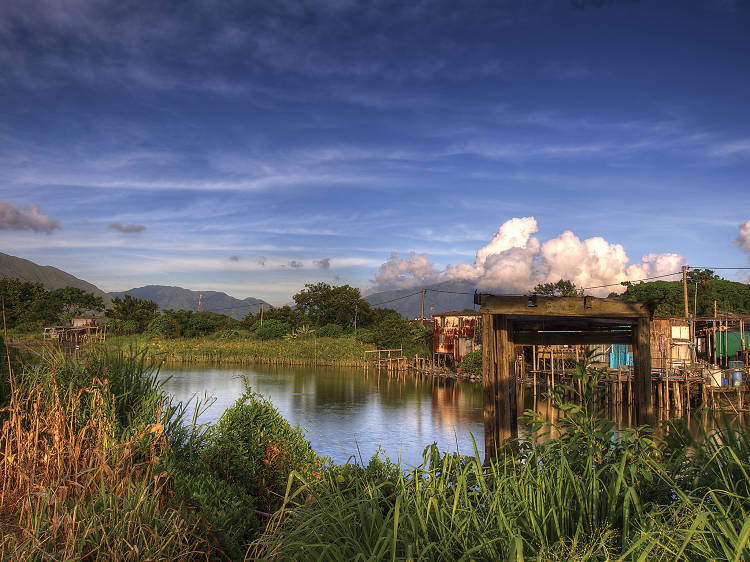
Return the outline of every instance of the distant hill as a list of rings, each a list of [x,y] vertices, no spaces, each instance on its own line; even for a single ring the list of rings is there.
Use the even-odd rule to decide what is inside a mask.
[[[49,291],[67,286],[79,288],[102,298],[107,305],[111,299],[109,295],[94,285],[52,266],[41,266],[31,261],[2,253],[0,253],[0,277],[18,278],[23,281],[42,283]]]
[[[426,287],[424,311],[427,318],[431,312],[438,313],[454,310],[474,309],[473,295],[475,289],[474,285],[466,281],[447,281]],[[364,297],[370,304],[377,308],[391,308],[397,311],[402,315],[410,319],[419,317],[421,313],[421,287],[408,289],[387,291],[373,294]]]
[[[110,292],[111,296],[121,297],[126,293],[136,298],[151,300],[159,304],[161,310],[171,309],[176,310],[188,310],[197,311],[201,292],[173,286],[149,285],[118,292]],[[222,314],[229,314],[236,319],[241,319],[250,312],[257,313],[262,302],[267,310],[270,305],[263,300],[250,297],[241,300],[230,296],[223,292],[211,291],[202,291],[203,296],[202,305],[202,310]]]

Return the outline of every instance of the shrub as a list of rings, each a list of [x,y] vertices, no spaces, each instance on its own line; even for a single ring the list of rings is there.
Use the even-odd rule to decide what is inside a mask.
[[[257,328],[256,333],[259,339],[264,340],[279,339],[292,330],[289,325],[283,322],[276,320],[268,320],[263,323],[263,325]]]
[[[343,329],[340,325],[336,324],[328,324],[316,330],[319,337],[328,337],[337,338],[343,336]]]
[[[482,367],[483,363],[482,356],[482,348],[476,349],[466,354],[460,364],[460,368],[465,371],[476,374],[482,374]]]
[[[273,512],[279,507],[285,494],[290,473],[294,471],[307,480],[319,479],[319,460],[299,429],[291,426],[265,398],[252,392],[245,380],[245,392],[200,439],[180,449],[169,469],[176,488],[186,501],[196,506],[218,536],[222,545],[233,558],[240,559],[244,556],[247,545],[260,532],[258,514]]]
[[[127,320],[121,323],[121,329],[122,333],[127,334],[132,334],[140,332],[140,327],[139,323],[135,320]]]
[[[357,331],[356,340],[362,343],[368,344],[375,343],[375,337],[373,333],[368,330],[362,329]]]
[[[150,322],[147,328],[147,333],[152,336],[158,336],[170,338],[175,337],[179,334],[178,326],[174,318],[163,314],[162,313]]]

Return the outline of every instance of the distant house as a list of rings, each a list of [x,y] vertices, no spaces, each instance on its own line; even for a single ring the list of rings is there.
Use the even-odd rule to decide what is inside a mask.
[[[105,322],[107,318],[101,317],[73,317],[70,322],[72,328],[78,328],[93,327],[98,326]]]
[[[45,327],[43,333],[43,338],[61,343],[66,342],[72,343],[77,345],[94,341],[105,341],[106,335],[106,317],[73,317],[70,322],[70,326],[59,326]]]
[[[451,311],[432,315],[434,323],[433,344],[433,350],[436,364],[452,365],[457,366],[465,355],[480,346],[481,336],[478,329],[480,317],[478,312],[466,312]]]

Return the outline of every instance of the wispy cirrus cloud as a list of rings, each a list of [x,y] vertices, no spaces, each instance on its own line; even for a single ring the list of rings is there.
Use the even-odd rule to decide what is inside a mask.
[[[4,201],[0,201],[0,229],[15,230],[32,230],[38,232],[50,233],[54,230],[60,228],[60,222],[47,215],[42,214],[37,205],[32,203],[26,206],[14,206]]]

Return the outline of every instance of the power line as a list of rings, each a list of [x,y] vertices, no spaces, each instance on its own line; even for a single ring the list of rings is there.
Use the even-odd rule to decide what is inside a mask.
[[[667,277],[675,275],[681,275],[682,271],[678,272],[662,275],[650,277],[634,280],[628,280],[610,284],[588,287],[582,288],[579,290],[587,290],[591,289],[604,288],[608,287],[621,285],[624,283],[634,283]]]
[[[440,293],[456,294],[463,295],[472,295],[475,293],[473,292],[460,292],[452,291],[440,290],[427,288],[424,290],[428,291]]]
[[[750,270],[750,267],[706,267],[690,266],[689,269],[700,269],[721,270]]]
[[[371,304],[369,305],[374,307],[404,299],[417,295],[421,295],[421,289],[420,291],[400,297],[385,301],[384,301],[377,303],[369,303]]]

